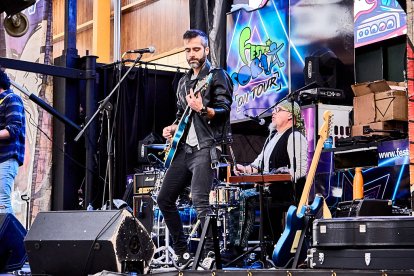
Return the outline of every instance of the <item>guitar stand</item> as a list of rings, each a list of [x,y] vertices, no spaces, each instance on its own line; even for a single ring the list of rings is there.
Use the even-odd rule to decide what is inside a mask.
[[[299,262],[301,262],[306,259],[307,252],[307,248],[303,248],[308,246],[305,244],[306,240],[306,237],[309,233],[310,228],[312,219],[309,215],[305,215],[304,220],[304,224],[305,226],[303,231],[302,231],[300,236],[298,245],[295,253],[293,262],[292,267],[293,269],[298,268]]]
[[[201,258],[201,254],[204,247],[205,241],[207,234],[211,227],[212,232],[213,236],[213,241],[215,257],[216,269],[222,269],[221,255],[220,252],[218,235],[217,222],[217,215],[215,214],[209,214],[206,218],[200,238],[200,239],[191,269],[193,270],[197,270]]]

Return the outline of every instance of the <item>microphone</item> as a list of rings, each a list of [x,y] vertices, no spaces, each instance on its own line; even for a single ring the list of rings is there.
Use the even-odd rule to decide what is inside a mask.
[[[260,118],[256,116],[252,116],[245,114],[244,113],[245,117],[247,117],[253,121],[254,121],[260,125],[264,125],[265,124],[265,120],[262,118]]]
[[[149,48],[138,49],[125,51],[127,52],[125,53],[141,53],[139,54],[148,53],[154,53],[155,51],[155,47],[151,46],[147,47]]]

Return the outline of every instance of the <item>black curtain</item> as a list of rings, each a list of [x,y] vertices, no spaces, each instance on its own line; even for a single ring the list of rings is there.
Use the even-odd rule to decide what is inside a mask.
[[[219,67],[226,68],[226,14],[230,11],[233,0],[226,1],[220,0],[189,0],[190,16],[190,28],[202,30],[209,35],[210,53],[209,58],[214,66]]]
[[[140,165],[138,161],[138,142],[151,133],[154,133],[161,136],[163,127],[172,123],[175,118],[176,108],[176,96],[175,94],[177,83],[183,72],[178,71],[176,72],[162,71],[154,69],[148,69],[144,67],[137,67],[132,70],[120,85],[119,92],[114,94],[110,102],[113,103],[114,109],[112,116],[112,120],[114,135],[114,177],[113,198],[122,198],[125,191],[127,175],[132,174],[140,170]],[[105,93],[108,94],[117,83],[119,78],[119,70],[115,68],[108,68],[100,72],[105,81],[103,83]],[[108,138],[106,127],[107,122],[102,122],[104,139],[101,139],[100,146],[100,174],[103,178],[105,174],[107,153],[106,140]],[[123,67],[121,77],[125,74],[128,68]]]

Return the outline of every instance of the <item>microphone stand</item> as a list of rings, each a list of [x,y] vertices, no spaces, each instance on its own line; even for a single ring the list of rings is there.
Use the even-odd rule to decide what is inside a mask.
[[[296,190],[297,186],[297,182],[296,173],[297,169],[296,154],[296,145],[295,140],[296,142],[295,133],[295,128],[294,119],[295,121],[294,112],[294,103],[296,94],[301,91],[313,86],[317,83],[314,81],[304,86],[285,96],[285,100],[286,99],[291,102],[292,116],[292,137],[293,143],[292,147],[293,151],[293,164],[291,164],[293,169],[293,179],[292,183],[293,193],[293,199],[295,204],[297,204]]]
[[[293,147],[293,164],[291,164],[293,169],[293,179],[292,183],[293,193],[293,199],[295,204],[297,203],[296,194],[296,189],[297,183],[296,174],[297,166],[296,159],[296,155],[295,132],[294,134],[295,128],[294,129],[295,124],[294,107],[294,96],[293,94],[290,98],[292,111],[292,130],[291,134],[294,136],[292,136],[293,142],[292,149]]]
[[[31,100],[55,117],[63,123],[64,123],[71,126],[72,127],[77,130],[81,130],[82,129],[68,118],[60,113],[43,100],[32,93],[31,93],[11,79],[10,78],[10,83],[24,94]]]
[[[224,265],[226,267],[227,267],[236,262],[251,252],[255,251],[256,249],[260,247],[260,259],[265,267],[266,266],[267,256],[267,242],[264,241],[264,219],[263,215],[264,211],[264,203],[263,199],[264,185],[264,152],[266,147],[270,140],[271,133],[266,140],[262,149],[262,155],[261,162],[259,166],[258,170],[261,176],[261,181],[257,182],[259,190],[259,208],[260,212],[259,223],[259,243],[254,246],[234,259]],[[231,154],[233,157],[235,161],[233,153],[231,149]]]
[[[264,190],[264,160],[265,150],[267,146],[270,141],[271,133],[270,133],[264,144],[262,151],[262,155],[260,167],[260,171],[262,182],[257,184],[259,184],[259,205],[260,213],[259,222],[260,226],[259,231],[259,235],[260,255],[260,259],[263,263],[264,267],[266,267],[267,251],[267,240],[265,243],[264,236],[264,194],[263,196]]]
[[[301,91],[313,86],[316,84],[316,81],[310,83],[309,84],[302,87],[298,89],[293,92],[288,94],[284,97],[279,100],[274,104],[267,108],[262,112],[256,116],[254,117],[259,118],[261,116],[265,113],[272,109],[276,106],[281,102],[285,100],[289,100],[290,99],[294,100],[295,98],[295,94],[296,94]]]
[[[95,118],[99,113],[103,112],[103,109],[107,108],[108,103],[112,96],[117,90],[120,85],[123,81],[128,75],[129,73],[135,66],[138,63],[142,56],[143,55],[139,54],[125,74],[121,78],[116,85],[104,100],[100,104],[98,108],[83,128],[78,134],[73,141],[77,142],[84,133],[88,127]],[[113,182],[112,175],[109,175],[108,188],[109,210],[113,209],[112,208],[112,190]],[[109,150],[112,152],[108,152],[108,160],[107,164],[111,164],[109,165],[112,166],[112,156],[113,158],[112,146],[109,146]],[[110,131],[108,128],[108,139],[112,140],[112,135],[110,135]],[[112,168],[110,167],[108,172],[112,172]],[[108,143],[112,143],[112,141],[108,141]],[[108,116],[108,120],[111,118]],[[109,129],[109,122],[108,127]]]

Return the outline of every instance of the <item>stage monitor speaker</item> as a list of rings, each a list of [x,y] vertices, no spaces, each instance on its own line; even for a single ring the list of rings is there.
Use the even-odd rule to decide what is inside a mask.
[[[26,234],[26,230],[16,218],[11,214],[5,214],[1,213],[0,216],[0,271],[11,271],[20,269],[24,264],[27,259],[23,241]]]
[[[367,199],[361,199],[350,201],[339,202],[337,208],[336,217],[347,217],[370,216],[392,216],[392,201],[383,199],[371,199],[365,198]]]
[[[152,241],[149,234],[138,220],[125,210],[108,211],[74,211],[40,212],[36,218],[24,241],[32,274],[65,275],[82,275],[93,274],[104,270],[120,272],[131,272],[146,273],[155,250],[155,246]]]

